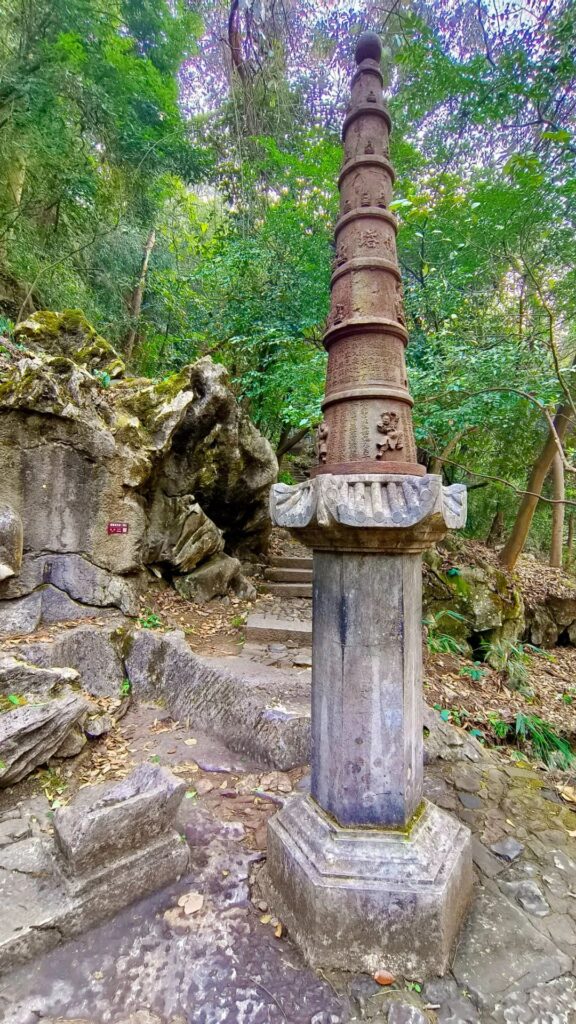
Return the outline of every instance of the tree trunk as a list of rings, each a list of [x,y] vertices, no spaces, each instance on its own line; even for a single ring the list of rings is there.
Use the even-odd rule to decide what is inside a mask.
[[[475,427],[467,427],[455,434],[440,454],[434,457],[431,462],[429,472],[438,475],[442,474],[444,463],[454,451],[465,435],[473,433],[479,428]]]
[[[501,507],[498,505],[495,512],[486,541],[486,546],[493,548],[497,547],[502,541],[504,530],[504,516]]]
[[[531,470],[526,489],[526,493],[522,497],[515,521],[508,539],[499,556],[499,560],[507,569],[513,570],[525,544],[544,481],[549,472],[554,458],[558,451],[553,434],[549,431],[544,445]],[[554,419],[554,424],[559,440],[563,442],[570,426],[572,411],[568,403],[562,403]]]
[[[279,462],[285,454],[294,448],[310,431],[310,426],[306,426],[291,434],[287,431],[282,431],[276,452],[276,456]]]
[[[550,567],[562,567],[565,503],[565,490],[564,467],[561,456],[557,452],[553,459],[551,472],[552,478],[554,503],[552,507],[552,527],[550,553]]]
[[[129,361],[133,353],[135,342],[137,337],[142,304],[145,288],[150,258],[156,243],[156,233],[154,227],[149,232],[145,245],[139,278],[130,299],[129,306],[131,321],[131,326],[127,334],[124,349],[125,360]]]
[[[573,567],[574,547],[575,525],[575,517],[574,512],[570,512],[568,519],[567,555],[567,567],[570,571]]]

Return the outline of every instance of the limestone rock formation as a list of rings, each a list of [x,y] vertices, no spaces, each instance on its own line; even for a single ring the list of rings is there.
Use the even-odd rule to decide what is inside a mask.
[[[193,577],[208,561],[228,551],[264,550],[269,529],[266,495],[278,469],[273,451],[238,405],[228,385],[226,369],[205,358],[162,381],[125,377],[122,361],[76,310],[62,313],[37,313],[16,328],[16,344],[3,341],[0,347],[0,597],[0,635],[33,632],[41,622],[87,617],[108,606],[134,615],[148,565],[156,565],[171,578],[186,577],[188,591],[201,599],[207,590],[202,579],[195,585]],[[222,587],[242,588],[239,562],[231,574],[222,573],[213,594],[223,593]]]
[[[26,777],[35,767],[44,764],[64,746],[63,756],[72,756],[80,750],[75,744],[71,751],[66,751],[65,743],[69,741],[70,734],[86,714],[89,705],[82,697],[66,689],[63,693],[51,694],[36,698],[36,703],[29,702],[0,714],[0,787],[11,785]]]

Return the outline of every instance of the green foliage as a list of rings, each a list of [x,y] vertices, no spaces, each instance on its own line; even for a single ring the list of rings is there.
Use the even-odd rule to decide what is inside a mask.
[[[518,713],[512,723],[506,721],[497,713],[488,713],[487,719],[496,737],[503,741],[514,739],[518,746],[523,750],[528,743],[534,756],[550,767],[568,768],[573,762],[574,756],[569,742],[558,735],[550,724],[537,715]]]
[[[125,678],[120,685],[120,697],[126,697],[130,695],[132,691],[132,686],[131,682],[129,678]]]
[[[442,620],[447,618],[457,621],[465,621],[463,616],[451,609],[443,609],[423,619],[423,623],[427,631],[427,646],[431,653],[462,655],[468,654],[468,645],[462,641],[441,631],[439,627]]]
[[[162,627],[162,622],[159,616],[151,611],[151,609],[147,609],[144,615],[140,616],[138,620],[138,624],[141,628],[154,629]]]

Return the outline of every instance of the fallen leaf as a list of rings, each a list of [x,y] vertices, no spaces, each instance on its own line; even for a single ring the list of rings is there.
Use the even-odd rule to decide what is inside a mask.
[[[558,784],[556,787],[561,797],[568,802],[576,804],[576,787],[568,785],[564,785]]]
[[[197,744],[197,739],[195,738],[188,738],[184,740],[185,745],[189,746],[193,746]]]
[[[377,970],[374,975],[374,981],[378,984],[382,986],[388,986],[393,984],[395,980],[395,976],[391,973],[383,969]]]
[[[282,937],[284,929],[282,923],[280,922],[279,921],[274,930],[274,934],[277,939],[283,938]]]
[[[267,914],[263,914],[260,918],[261,923],[266,925],[270,923],[272,919],[271,915],[268,912]]]
[[[181,896],[178,900],[178,906],[183,908],[185,914],[190,915],[196,913],[201,910],[204,902],[204,898],[202,894],[192,891]]]

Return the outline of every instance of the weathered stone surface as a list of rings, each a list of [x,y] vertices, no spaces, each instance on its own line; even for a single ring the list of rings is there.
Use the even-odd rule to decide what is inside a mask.
[[[222,533],[203,511],[198,503],[191,495],[169,496],[160,490],[155,493],[150,510],[147,540],[148,548],[146,558],[147,563],[168,564],[179,573],[188,574],[200,563],[223,551],[224,541]]]
[[[38,666],[55,667],[70,666],[78,672],[84,689],[92,695],[118,697],[125,674],[122,653],[126,638],[126,628],[111,621],[111,626],[83,625],[59,634],[53,640],[23,643],[18,649],[18,655]]]
[[[502,881],[500,884],[502,891],[514,897],[521,906],[529,913],[538,917],[544,917],[550,913],[550,907],[537,884],[531,880],[523,880],[521,881]]]
[[[21,518],[13,508],[6,504],[0,504],[0,582],[17,574],[20,570],[22,560],[23,544],[23,531]]]
[[[296,485],[275,484],[270,493],[270,513],[273,523],[284,528],[298,529],[298,539],[317,550],[336,550],[340,548],[360,551],[421,552],[435,540],[445,534],[447,526],[454,528],[463,525],[466,519],[466,488],[458,484],[443,488],[441,477],[432,475],[422,477],[378,474],[358,474],[343,476],[326,474]]]
[[[77,756],[82,750],[88,741],[83,726],[79,724],[75,724],[66,735],[65,739],[55,752],[55,756],[59,758],[68,758]]]
[[[491,851],[507,861],[511,862],[517,859],[524,851],[524,845],[517,840],[513,836],[508,836],[490,845]]]
[[[429,1024],[429,1020],[422,1011],[415,1006],[405,1002],[394,1001],[388,1013],[387,1024]]]
[[[73,804],[57,810],[54,816],[54,833],[56,845],[61,855],[62,868],[67,877],[91,875],[97,872],[104,863],[110,862],[153,841],[174,826],[177,811],[187,785],[161,766],[150,763],[142,763],[124,780],[111,786],[90,787],[79,794]]]
[[[93,927],[133,901],[152,893],[178,878],[188,868],[190,851],[187,844],[173,827],[184,784],[157,765],[145,764],[120,783],[86,791],[74,803],[55,815],[55,838],[22,840],[0,850],[0,892],[9,877],[12,884],[13,914],[0,916],[0,970],[37,955],[64,940]]]
[[[391,830],[342,828],[323,812],[310,797],[295,796],[268,823],[268,859],[261,883],[270,903],[307,960],[314,967],[373,973],[383,964],[393,973],[405,976],[445,972],[471,894],[472,868],[469,831],[440,809],[426,803],[423,814],[407,834]]]
[[[116,607],[128,615],[135,615],[138,610],[139,586],[141,582],[140,577],[123,577],[96,566],[86,558],[74,553],[64,554],[25,554],[20,573],[2,588],[2,598],[8,600],[23,597],[46,583],[61,591],[71,599],[98,609],[102,607]]]
[[[545,982],[571,969],[571,959],[559,951],[547,937],[530,925],[522,911],[502,895],[481,892],[476,898],[469,918],[463,930],[453,967],[456,981],[484,1006],[493,1006],[495,1002],[515,993],[524,993],[539,981]]]
[[[424,612],[427,617],[441,616],[441,631],[464,641],[472,639],[477,645],[480,639],[487,644],[499,639],[516,640],[523,635],[525,627],[525,609],[521,592],[502,571],[487,563],[473,566],[461,564],[456,554],[454,558],[454,565],[447,569],[439,552],[430,549],[424,557]],[[441,614],[448,609],[456,613],[456,617]]]
[[[116,355],[76,313],[37,315],[19,327],[21,342],[32,347],[8,353],[6,374],[0,389],[0,508],[17,510],[22,519],[26,560],[18,577],[13,523],[2,527],[2,551],[10,543],[10,569],[0,571],[0,630],[5,634],[31,632],[40,622],[83,617],[99,607],[116,606],[128,615],[137,613],[138,587],[144,566],[152,563],[184,575],[221,552],[224,544],[262,550],[268,536],[267,493],[278,467],[272,449],[243,413],[229,388],[225,369],[206,358],[161,382],[124,378],[101,384],[102,375],[122,376],[123,367]],[[8,555],[0,554],[0,564],[8,567]]]
[[[41,703],[18,706],[0,715],[0,788],[10,785],[24,778],[37,766],[43,764],[58,751],[71,729],[82,720],[88,709],[87,703],[82,697],[70,692],[51,697],[37,698]]]
[[[418,555],[393,556],[314,551],[314,616],[312,686],[312,796],[342,825],[403,826],[415,812],[422,798],[423,740],[421,681],[421,561]]]
[[[240,562],[236,559],[224,554],[218,554],[213,556],[193,572],[183,576],[176,577],[174,583],[176,590],[184,597],[200,603],[204,603],[217,596],[224,596],[236,581],[240,582]]]
[[[161,698],[174,716],[218,735],[231,749],[250,754],[283,771],[308,762],[310,746],[309,678],[305,673],[296,677],[252,662],[235,660],[235,667],[231,671],[227,660],[200,658],[192,652],[180,633],[159,635],[149,630],[136,631],[126,658],[126,669],[136,697]]]
[[[47,694],[59,687],[71,684],[78,684],[80,680],[79,673],[70,667],[55,668],[47,667],[39,667],[7,653],[0,653],[0,693],[5,694],[11,693],[18,694]]]

